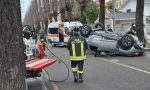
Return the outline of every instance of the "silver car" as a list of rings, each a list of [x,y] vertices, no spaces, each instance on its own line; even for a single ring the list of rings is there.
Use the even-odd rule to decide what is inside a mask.
[[[112,32],[110,32],[104,29],[102,25],[99,24],[99,25],[100,26],[96,25],[96,28],[92,29],[87,25],[82,25],[84,26],[80,27],[80,34],[84,37],[86,38],[88,45],[90,50],[96,52],[96,53],[99,52],[103,52],[109,55],[121,55],[128,56],[143,55],[143,54],[145,51],[145,44],[139,41],[138,37],[133,33],[129,32],[125,33],[127,34],[122,35],[116,34]]]

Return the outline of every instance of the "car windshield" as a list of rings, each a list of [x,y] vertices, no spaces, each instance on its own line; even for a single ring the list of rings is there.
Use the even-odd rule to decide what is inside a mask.
[[[49,34],[58,34],[58,28],[49,28],[48,31]]]
[[[65,27],[65,33],[68,35],[70,35],[75,27],[76,26],[71,26],[68,28],[69,27]]]

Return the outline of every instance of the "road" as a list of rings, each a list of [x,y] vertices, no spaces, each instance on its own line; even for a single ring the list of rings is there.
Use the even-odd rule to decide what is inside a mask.
[[[71,71],[69,72],[70,74],[69,78],[64,82],[59,83],[57,82],[55,83],[59,89],[60,90],[150,90],[150,54],[146,52],[144,56],[132,57],[125,57],[117,56],[113,57],[107,56],[95,57],[94,58],[93,53],[89,53],[88,55],[87,53],[87,59],[85,62],[84,73],[85,71],[84,79],[85,79],[84,83],[80,84],[78,83],[74,83]],[[51,67],[46,68],[46,69],[49,73],[52,80],[64,80],[67,74],[67,70],[65,66],[62,63],[58,62],[56,64]],[[69,55],[67,49],[64,47],[54,47],[50,48],[50,50],[64,61],[69,67],[70,69],[70,64]]]

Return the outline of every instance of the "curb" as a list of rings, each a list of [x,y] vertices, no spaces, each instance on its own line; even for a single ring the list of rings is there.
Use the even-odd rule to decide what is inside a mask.
[[[46,81],[50,83],[51,83],[52,89],[48,89],[51,90],[60,90],[57,85],[53,82],[49,81],[50,79],[51,81],[51,77],[48,75],[47,74],[43,69],[43,75],[48,79]]]
[[[50,81],[49,80],[49,76],[45,74],[47,73],[43,72],[42,73],[41,77],[33,78],[27,78],[26,81],[26,90],[59,90],[58,86],[54,83]]]

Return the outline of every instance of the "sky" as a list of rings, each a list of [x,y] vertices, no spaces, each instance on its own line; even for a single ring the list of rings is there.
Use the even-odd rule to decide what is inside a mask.
[[[32,0],[20,0],[21,6],[21,11],[22,21],[24,19],[25,15],[25,14],[27,11],[30,5]]]

